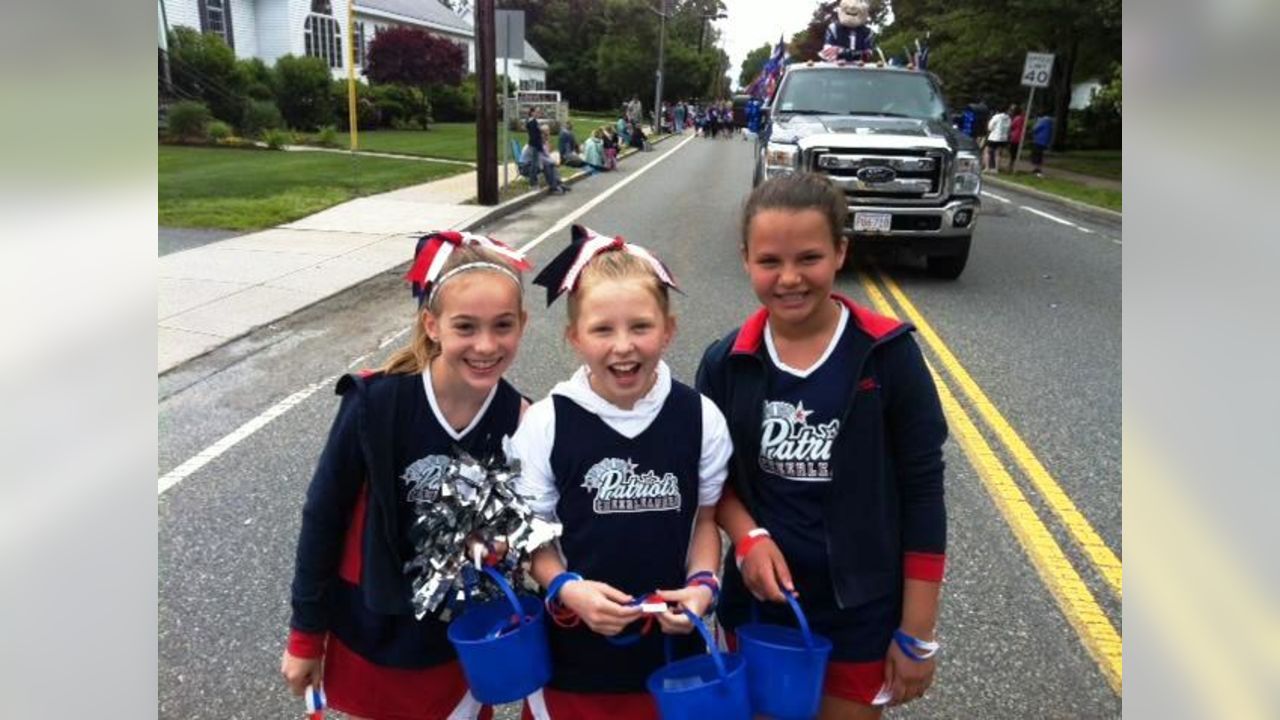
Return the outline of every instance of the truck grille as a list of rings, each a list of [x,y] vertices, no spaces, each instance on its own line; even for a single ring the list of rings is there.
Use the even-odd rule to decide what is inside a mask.
[[[835,184],[844,191],[851,205],[862,204],[891,204],[914,205],[934,204],[944,196],[948,167],[948,156],[942,152],[903,151],[817,148],[810,150],[804,166],[811,171],[828,175]]]

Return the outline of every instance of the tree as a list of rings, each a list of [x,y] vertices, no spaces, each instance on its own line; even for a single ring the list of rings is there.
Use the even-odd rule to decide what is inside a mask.
[[[177,26],[170,31],[168,41],[174,91],[179,97],[201,101],[208,107],[214,118],[236,125],[240,123],[247,103],[246,92],[246,76],[238,70],[234,52],[218,35],[204,34],[187,26]]]
[[[457,86],[462,82],[467,61],[462,47],[447,39],[410,27],[396,27],[379,31],[369,47],[366,75],[373,83],[394,83],[420,87],[424,92],[434,85]]]
[[[747,87],[757,77],[772,54],[772,47],[767,43],[748,53],[742,64],[738,82],[739,87]]]
[[[930,69],[941,78],[950,101],[956,106],[981,99],[993,106],[1025,101],[1026,91],[1020,84],[1019,74],[1027,51],[1046,51],[1055,53],[1054,72],[1046,92],[1037,92],[1037,104],[1050,103],[1055,117],[1055,148],[1061,148],[1068,129],[1068,107],[1075,78],[1106,76],[1113,64],[1120,61],[1121,10],[1119,0],[893,0],[894,22],[882,34],[878,43],[887,54],[897,54],[912,41],[931,33]]]

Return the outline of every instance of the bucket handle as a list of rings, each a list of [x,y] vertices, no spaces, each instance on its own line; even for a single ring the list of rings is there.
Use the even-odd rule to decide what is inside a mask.
[[[727,678],[728,672],[724,664],[722,654],[715,639],[701,619],[689,610],[685,608],[683,611],[690,619],[702,637],[715,664],[719,675],[722,680]],[[672,647],[672,635],[667,635],[664,644],[665,659],[668,664],[674,661]]]
[[[512,619],[500,621],[485,635],[490,639],[499,637],[520,624],[522,620],[527,620],[524,616],[523,607],[513,589],[501,574],[491,567],[485,567],[482,572],[490,578],[504,595],[513,608]],[[470,590],[473,584],[469,583],[465,587],[467,599],[469,605],[471,596]]]
[[[807,648],[812,650],[815,646],[814,639],[806,616],[800,606],[794,594],[786,588],[780,588],[785,599],[796,617]],[[751,623],[759,623],[758,603],[753,600],[750,607]]]

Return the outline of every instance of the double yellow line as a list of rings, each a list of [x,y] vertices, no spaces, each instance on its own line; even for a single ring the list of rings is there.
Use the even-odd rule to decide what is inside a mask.
[[[1121,637],[1087,586],[1031,504],[946,383],[930,365],[947,421],[960,445],[1050,592],[1115,692],[1121,693]],[[1018,434],[990,400],[890,276],[876,272],[876,279],[883,283],[948,374],[1017,463],[1041,497],[1117,597],[1121,598],[1121,563]],[[898,318],[898,314],[871,277],[862,273],[858,278],[879,313]]]

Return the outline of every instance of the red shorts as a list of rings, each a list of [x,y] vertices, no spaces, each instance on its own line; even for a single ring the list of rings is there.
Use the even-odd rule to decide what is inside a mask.
[[[871,705],[881,689],[885,678],[885,660],[876,660],[867,662],[854,662],[832,661],[828,663],[824,685],[824,694],[831,697]],[[725,631],[725,643],[731,652],[736,652],[737,645],[735,633]]]
[[[405,669],[380,666],[369,662],[330,634],[326,647],[324,659],[324,691],[330,707],[335,710],[370,720],[445,720],[451,716],[487,720],[492,719],[492,708],[482,705],[471,696],[460,666],[456,661],[424,669]]]
[[[560,691],[549,688],[545,688],[526,698],[521,720],[658,720],[658,710],[653,697],[647,693],[626,693],[592,694]]]

